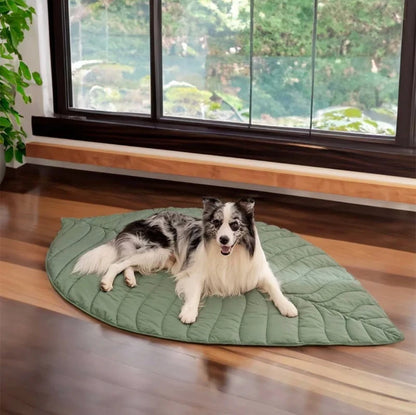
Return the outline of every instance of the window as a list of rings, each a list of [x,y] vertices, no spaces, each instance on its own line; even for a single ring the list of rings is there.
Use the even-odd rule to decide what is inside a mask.
[[[395,155],[396,174],[413,175],[412,162],[415,134],[415,3],[408,0],[228,0],[164,0],[160,1],[130,0],[49,0],[54,80],[55,112],[66,117],[66,122],[34,119],[34,130],[44,134],[69,137],[67,125],[73,116],[72,133],[81,127],[85,137],[98,141],[98,136],[89,135],[87,126],[108,129],[103,140],[154,147],[353,169],[378,172],[394,172],[391,166],[371,166],[371,153],[376,161],[386,163],[388,158],[377,158],[376,153]],[[311,157],[314,147],[317,158]]]
[[[150,114],[150,45],[149,22],[149,6],[148,1],[105,1],[71,0],[69,4],[71,69],[72,101],[72,108],[125,113]]]

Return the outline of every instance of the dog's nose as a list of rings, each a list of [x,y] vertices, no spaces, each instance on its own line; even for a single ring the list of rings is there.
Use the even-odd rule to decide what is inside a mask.
[[[220,243],[224,245],[225,245],[229,242],[229,238],[226,236],[221,236],[219,239]]]

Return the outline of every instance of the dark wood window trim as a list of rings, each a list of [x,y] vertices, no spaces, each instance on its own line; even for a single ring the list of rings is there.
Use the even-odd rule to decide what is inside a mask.
[[[71,96],[69,53],[65,48],[69,34],[67,0],[48,0],[55,117],[32,117],[33,135],[75,139],[200,153],[333,168],[410,177],[416,177],[415,151],[416,85],[416,54],[415,50],[416,18],[416,1],[405,0],[405,21],[403,33],[397,135],[395,139],[328,132],[246,126],[230,123],[214,123],[199,121],[186,121],[174,118],[162,117],[160,105],[153,98],[152,115],[148,117],[81,110],[70,108]],[[160,24],[160,1],[151,1],[151,50],[156,59],[152,59],[152,98],[161,97],[161,51]]]

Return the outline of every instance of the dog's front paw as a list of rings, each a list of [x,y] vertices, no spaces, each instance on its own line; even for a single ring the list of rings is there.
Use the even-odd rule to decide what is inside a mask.
[[[183,306],[180,315],[179,313],[179,318],[183,324],[191,324],[195,322],[198,314],[198,309],[190,308],[192,307]]]
[[[100,286],[102,291],[107,292],[111,291],[113,289],[113,285],[107,281],[103,280],[102,279]]]
[[[124,272],[124,279],[127,286],[131,288],[135,287],[137,285],[135,276],[134,271],[133,269],[129,267]]]
[[[136,279],[133,273],[133,276],[129,275],[125,275],[125,279],[124,277],[125,282],[128,287],[133,288],[137,285]]]
[[[125,279],[126,285],[131,288],[133,288],[137,286],[137,283],[135,279],[133,280],[129,280]]]
[[[292,302],[285,298],[285,301],[283,301],[276,305],[282,315],[288,317],[294,317],[298,316],[298,311],[296,307]]]

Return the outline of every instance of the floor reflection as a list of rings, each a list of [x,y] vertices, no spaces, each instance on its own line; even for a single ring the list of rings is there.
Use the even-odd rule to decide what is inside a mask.
[[[206,359],[204,359],[203,362],[204,367],[207,378],[210,385],[215,386],[216,389],[222,391],[226,391],[228,382],[228,378],[227,373],[229,368],[223,364],[219,363]]]

